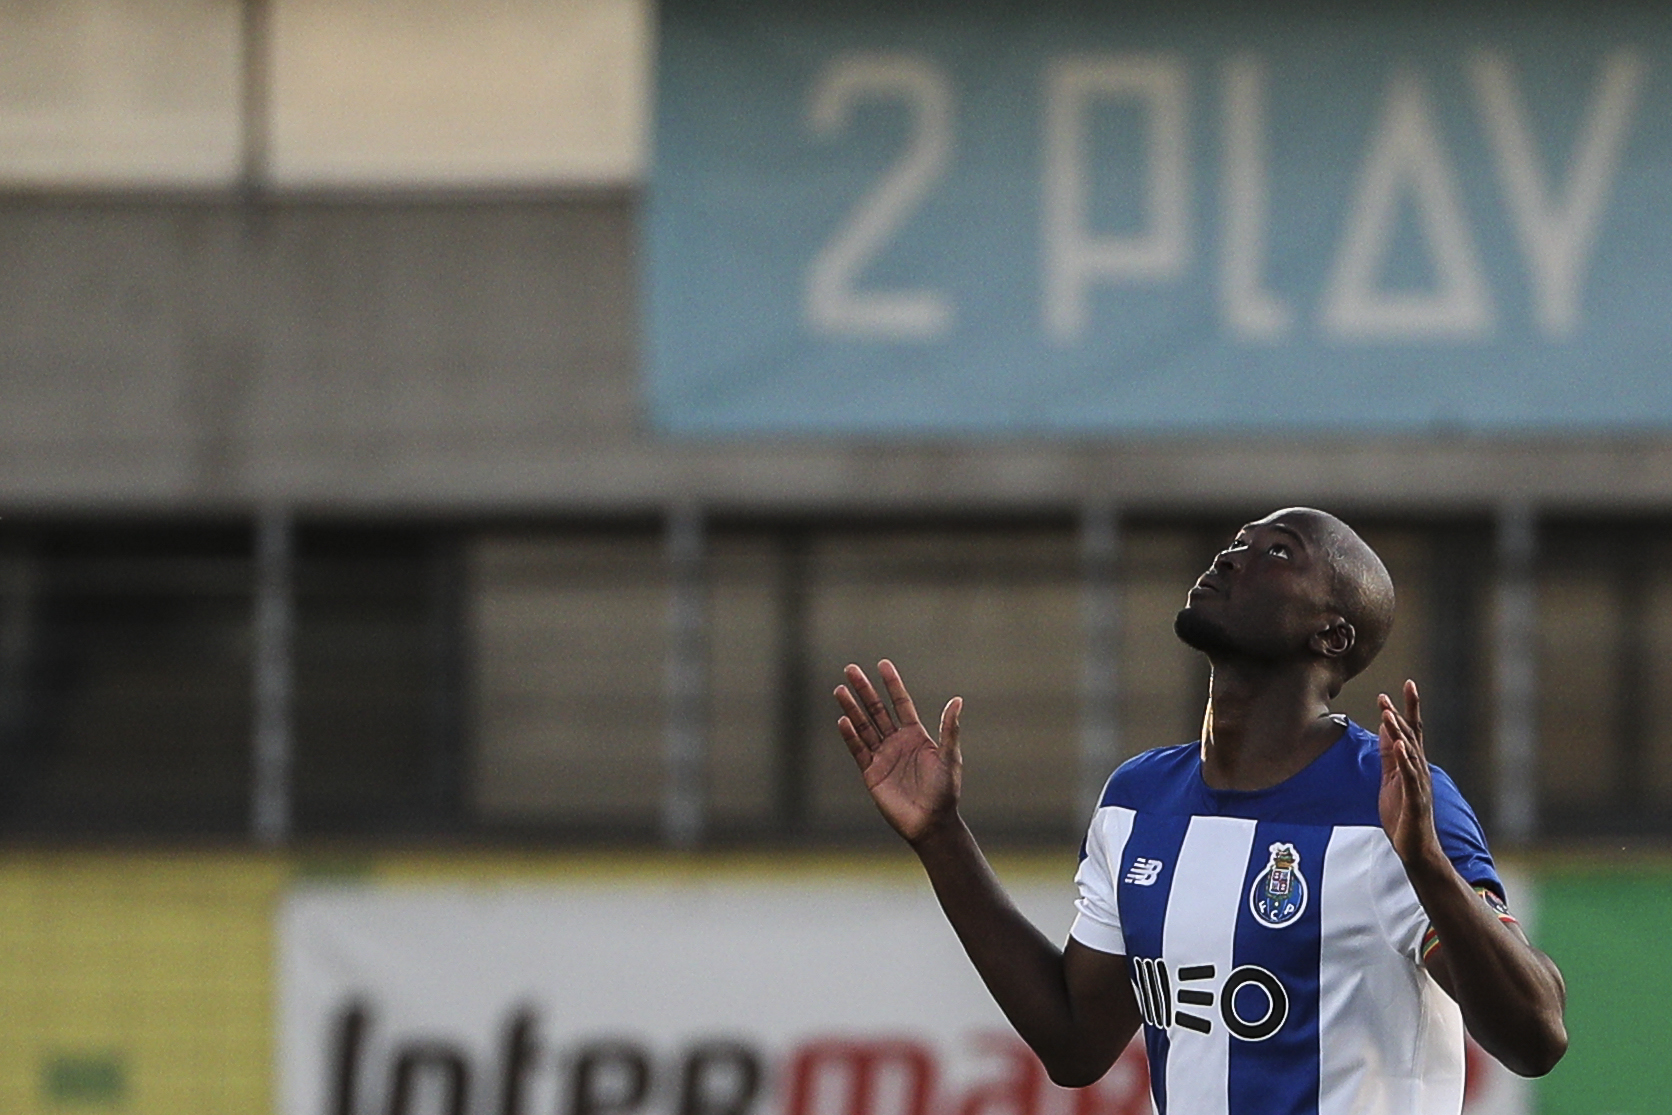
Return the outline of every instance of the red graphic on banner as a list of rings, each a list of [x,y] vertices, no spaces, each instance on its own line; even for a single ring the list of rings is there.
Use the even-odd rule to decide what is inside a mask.
[[[790,1095],[785,1115],[834,1115],[818,1103],[822,1090],[833,1085],[846,1088],[843,1115],[885,1115],[878,1108],[879,1081],[887,1076],[897,1089],[903,1083],[903,1099],[887,1115],[930,1115],[938,1072],[935,1056],[925,1044],[909,1040],[835,1041],[817,1041],[802,1046],[792,1058]]]
[[[1052,1084],[1037,1057],[1014,1035],[995,1032],[976,1035],[973,1043],[998,1070],[966,1090],[938,1096],[935,1091],[942,1076],[938,1058],[930,1046],[908,1039],[876,1040],[831,1039],[807,1043],[791,1056],[786,1115],[1149,1115],[1148,1071],[1141,1044],[1131,1044],[1104,1079],[1086,1088],[1068,1089]]]

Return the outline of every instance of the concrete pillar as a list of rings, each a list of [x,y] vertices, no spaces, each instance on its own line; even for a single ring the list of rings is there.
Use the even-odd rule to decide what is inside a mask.
[[[241,57],[240,120],[241,141],[239,187],[247,201],[260,196],[269,188],[270,152],[271,73],[270,69],[272,13],[270,0],[242,0],[240,15],[240,53]]]
[[[292,826],[294,585],[293,580],[294,518],[287,508],[272,507],[261,510],[256,520],[253,665],[252,834],[257,843],[269,847],[284,845],[291,835]]]
[[[1082,586],[1082,619],[1085,637],[1081,687],[1081,723],[1076,804],[1081,825],[1096,805],[1103,785],[1121,758],[1119,719],[1119,677],[1120,589],[1117,571],[1119,551],[1119,519],[1116,507],[1099,501],[1085,506],[1080,519]]]
[[[775,800],[776,825],[781,836],[794,837],[810,828],[812,795],[811,758],[809,751],[810,683],[808,653],[808,601],[811,548],[810,532],[800,527],[787,527],[781,536],[778,603],[777,692],[778,701],[776,721],[777,758]]]
[[[666,524],[666,551],[669,564],[670,598],[664,745],[665,779],[661,828],[666,844],[678,848],[694,847],[702,841],[705,824],[705,781],[707,750],[706,699],[706,595],[704,581],[705,522],[700,508],[686,503],[669,509]]]
[[[1532,507],[1522,500],[1500,506],[1496,520],[1495,651],[1494,693],[1495,761],[1494,814],[1499,839],[1512,843],[1527,843],[1538,835],[1538,738],[1536,678],[1537,614],[1535,571],[1537,552],[1537,521]]]

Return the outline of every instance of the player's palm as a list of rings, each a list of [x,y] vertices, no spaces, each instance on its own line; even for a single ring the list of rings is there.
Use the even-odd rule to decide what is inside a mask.
[[[1404,785],[1397,750],[1400,745],[1384,728],[1380,734],[1380,745],[1384,761],[1383,775],[1379,795],[1379,812],[1382,825],[1396,850],[1408,845],[1410,821],[1406,813]]]
[[[1423,746],[1419,699],[1415,683],[1407,680],[1404,691],[1406,710],[1402,717],[1386,694],[1379,697],[1381,713],[1379,740],[1382,763],[1382,779],[1378,802],[1381,822],[1401,860],[1409,863],[1430,850],[1438,839],[1434,828],[1431,779]]]
[[[860,668],[851,664],[846,671],[849,684],[837,688],[835,695],[845,714],[837,724],[863,776],[864,784],[885,818],[908,842],[920,839],[955,814],[961,785],[961,757],[958,745],[958,717],[962,699],[952,699],[942,714],[939,741],[931,737],[921,721],[895,667],[885,659],[878,667],[893,704],[892,713]]]
[[[864,758],[857,756],[866,786],[885,818],[907,839],[915,839],[956,808],[961,774],[956,756],[934,742],[920,723],[901,727],[882,739],[879,746]]]

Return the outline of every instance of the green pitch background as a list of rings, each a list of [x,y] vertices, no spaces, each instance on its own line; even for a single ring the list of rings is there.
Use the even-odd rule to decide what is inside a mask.
[[[1536,871],[1538,897],[1537,942],[1561,964],[1569,989],[1567,1016],[1571,1048],[1562,1063],[1537,1086],[1539,1115],[1661,1115],[1672,1110],[1672,866],[1550,867]]]

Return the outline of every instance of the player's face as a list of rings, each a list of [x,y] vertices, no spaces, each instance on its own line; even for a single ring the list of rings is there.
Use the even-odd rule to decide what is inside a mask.
[[[1305,653],[1308,641],[1317,630],[1326,604],[1332,568],[1320,543],[1317,525],[1301,513],[1281,511],[1243,527],[1189,591],[1186,605],[1175,620],[1175,632],[1188,644],[1211,655],[1228,654],[1274,660]]]

